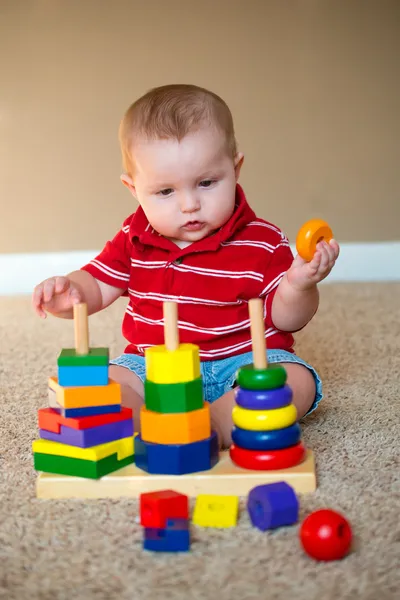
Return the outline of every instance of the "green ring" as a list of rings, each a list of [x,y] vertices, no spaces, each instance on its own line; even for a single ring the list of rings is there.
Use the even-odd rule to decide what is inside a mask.
[[[255,369],[253,364],[242,366],[237,373],[237,383],[242,388],[252,390],[275,389],[281,387],[286,383],[287,375],[285,368],[279,363],[268,364],[267,369]]]

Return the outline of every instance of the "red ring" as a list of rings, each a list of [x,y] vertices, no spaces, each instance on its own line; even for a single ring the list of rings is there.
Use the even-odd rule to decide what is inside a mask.
[[[305,459],[306,450],[302,442],[298,442],[297,444],[283,449],[267,451],[259,450],[248,450],[232,444],[229,451],[231,460],[240,467],[252,470],[277,470],[284,469],[295,466]]]

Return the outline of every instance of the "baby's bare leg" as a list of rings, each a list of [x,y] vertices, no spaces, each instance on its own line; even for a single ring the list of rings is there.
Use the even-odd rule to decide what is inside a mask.
[[[139,377],[127,368],[117,365],[109,365],[109,377],[121,384],[122,405],[133,409],[134,428],[138,433],[140,430],[140,409],[144,401],[144,385]]]
[[[287,383],[292,388],[293,394],[293,403],[297,409],[298,419],[302,418],[307,412],[312,405],[315,398],[316,388],[314,377],[308,368],[298,363],[284,363],[288,378]],[[232,389],[210,405],[212,428],[217,432],[221,446],[225,448],[229,447],[231,443],[231,431],[233,426],[232,415],[232,410],[234,406],[234,391]]]

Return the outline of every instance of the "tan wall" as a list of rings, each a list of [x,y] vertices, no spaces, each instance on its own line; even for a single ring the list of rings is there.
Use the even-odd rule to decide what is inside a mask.
[[[400,239],[399,114],[400,1],[229,0],[0,0],[0,253],[100,248],[134,207],[133,199],[119,182],[120,158],[117,140],[118,123],[127,105],[151,87],[172,82],[189,82],[208,87],[223,96],[233,110],[240,147],[247,155],[241,181],[256,212],[283,228],[293,241],[300,224],[312,216],[326,217],[341,241],[366,241]]]

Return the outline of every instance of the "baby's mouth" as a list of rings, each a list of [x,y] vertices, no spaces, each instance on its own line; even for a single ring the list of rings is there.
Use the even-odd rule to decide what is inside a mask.
[[[183,227],[183,229],[190,231],[196,231],[201,230],[204,226],[205,225],[204,222],[203,222],[195,220],[194,221],[190,221],[186,223]]]

